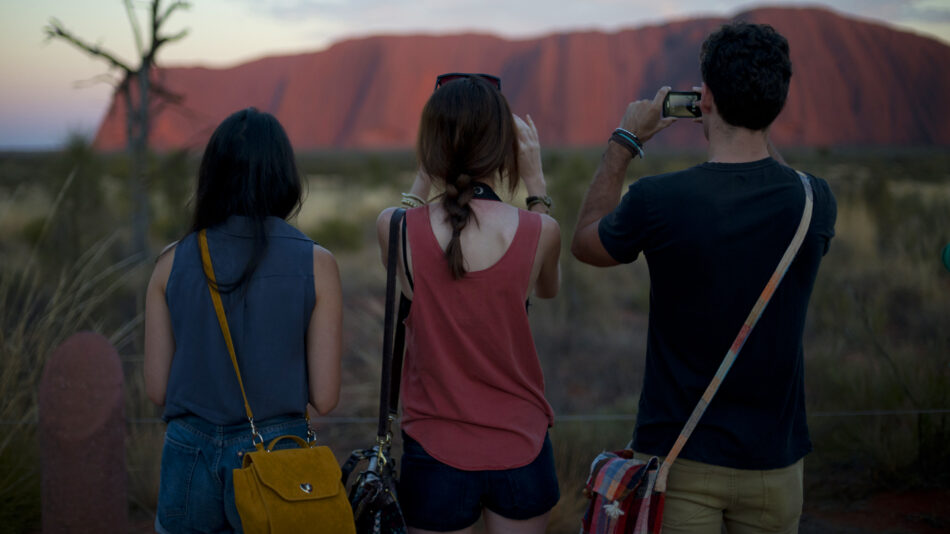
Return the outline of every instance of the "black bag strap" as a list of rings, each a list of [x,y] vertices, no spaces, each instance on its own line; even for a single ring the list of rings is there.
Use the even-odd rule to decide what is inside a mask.
[[[395,330],[393,354],[393,360],[391,372],[391,380],[389,412],[393,421],[397,414],[399,402],[399,398],[405,346],[405,326],[404,322],[408,315],[411,308],[412,301],[401,294],[400,295]]]
[[[401,208],[394,211],[390,220],[389,243],[387,258],[387,278],[384,323],[383,354],[380,398],[379,419],[377,441],[381,446],[390,444],[392,439],[391,428],[398,407],[399,385],[398,378],[401,378],[402,356],[405,336],[402,321],[398,321],[398,328],[395,321],[396,307],[395,297],[399,226],[405,215],[405,211]],[[397,351],[398,371],[394,372],[394,355]],[[393,339],[399,339],[398,348]],[[398,330],[398,336],[394,333],[394,328]]]
[[[403,363],[405,340],[405,326],[404,322],[408,315],[411,308],[412,301],[400,292],[395,331],[390,400],[389,410],[393,420],[396,416],[398,407]],[[407,218],[403,216],[401,227],[401,244],[403,267],[409,288],[414,289],[413,277],[409,269],[407,239]]]
[[[409,268],[407,241],[407,224],[403,224],[401,232],[401,243],[404,272],[410,289],[414,288],[413,278]]]

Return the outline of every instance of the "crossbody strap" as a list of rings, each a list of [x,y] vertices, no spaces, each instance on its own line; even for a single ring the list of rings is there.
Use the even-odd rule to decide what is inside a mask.
[[[263,439],[256,429],[253,418],[253,414],[248,401],[238,364],[232,338],[220,294],[218,290],[207,240],[207,229],[202,229],[199,233],[199,243],[204,271],[218,320],[235,372],[243,399],[246,413],[251,427],[254,443],[262,443]]]
[[[655,486],[656,492],[665,492],[669,470],[715,395],[741,350],[751,331],[758,321],[777,287],[783,278],[802,243],[809,227],[813,209],[813,192],[808,177],[800,171],[796,171],[805,190],[805,205],[798,228],[774,272],[756,302],[723,360],[715,375],[700,399],[659,469]]]

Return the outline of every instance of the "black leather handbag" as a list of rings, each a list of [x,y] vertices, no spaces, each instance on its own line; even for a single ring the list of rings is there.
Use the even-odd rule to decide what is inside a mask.
[[[408,313],[410,301],[400,296],[398,320],[394,320],[396,313],[395,299],[397,240],[398,231],[406,211],[398,208],[391,217],[387,266],[387,286],[378,432],[375,445],[368,449],[354,450],[342,469],[342,480],[345,487],[356,466],[365,463],[366,467],[358,473],[349,491],[349,500],[353,510],[357,534],[405,534],[407,529],[397,497],[396,487],[397,475],[396,464],[390,453],[392,438],[391,426],[397,412],[405,336],[403,320]]]

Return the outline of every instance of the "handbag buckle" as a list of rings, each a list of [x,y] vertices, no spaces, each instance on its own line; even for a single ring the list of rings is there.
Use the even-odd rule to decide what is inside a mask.
[[[374,448],[376,453],[377,461],[380,467],[384,467],[388,462],[384,452],[391,445],[392,439],[392,433],[389,433],[384,437],[377,435],[376,440],[377,445]]]
[[[262,446],[264,442],[262,435],[257,430],[252,417],[249,417],[249,421],[252,433],[252,442],[255,447]]]

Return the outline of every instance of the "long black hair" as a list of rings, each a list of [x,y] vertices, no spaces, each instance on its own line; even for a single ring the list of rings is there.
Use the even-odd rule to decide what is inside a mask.
[[[422,168],[433,180],[442,182],[445,192],[443,200],[447,222],[452,226],[452,236],[445,253],[453,278],[460,279],[466,274],[460,241],[460,233],[474,215],[470,204],[474,191],[474,180],[496,174],[502,180],[506,180],[512,193],[517,187],[519,179],[517,156],[518,146],[516,127],[508,103],[500,91],[476,75],[447,82],[431,95],[423,110],[417,140],[417,157]]]
[[[291,144],[281,124],[270,114],[251,108],[247,108],[229,115],[214,131],[204,152],[199,170],[194,212],[191,231],[196,232],[223,223],[233,214],[249,218],[252,222],[254,245],[241,276],[235,280],[218,282],[219,290],[226,292],[241,287],[253,274],[267,245],[265,218],[271,216],[286,219],[296,213],[301,205],[302,188]]]

